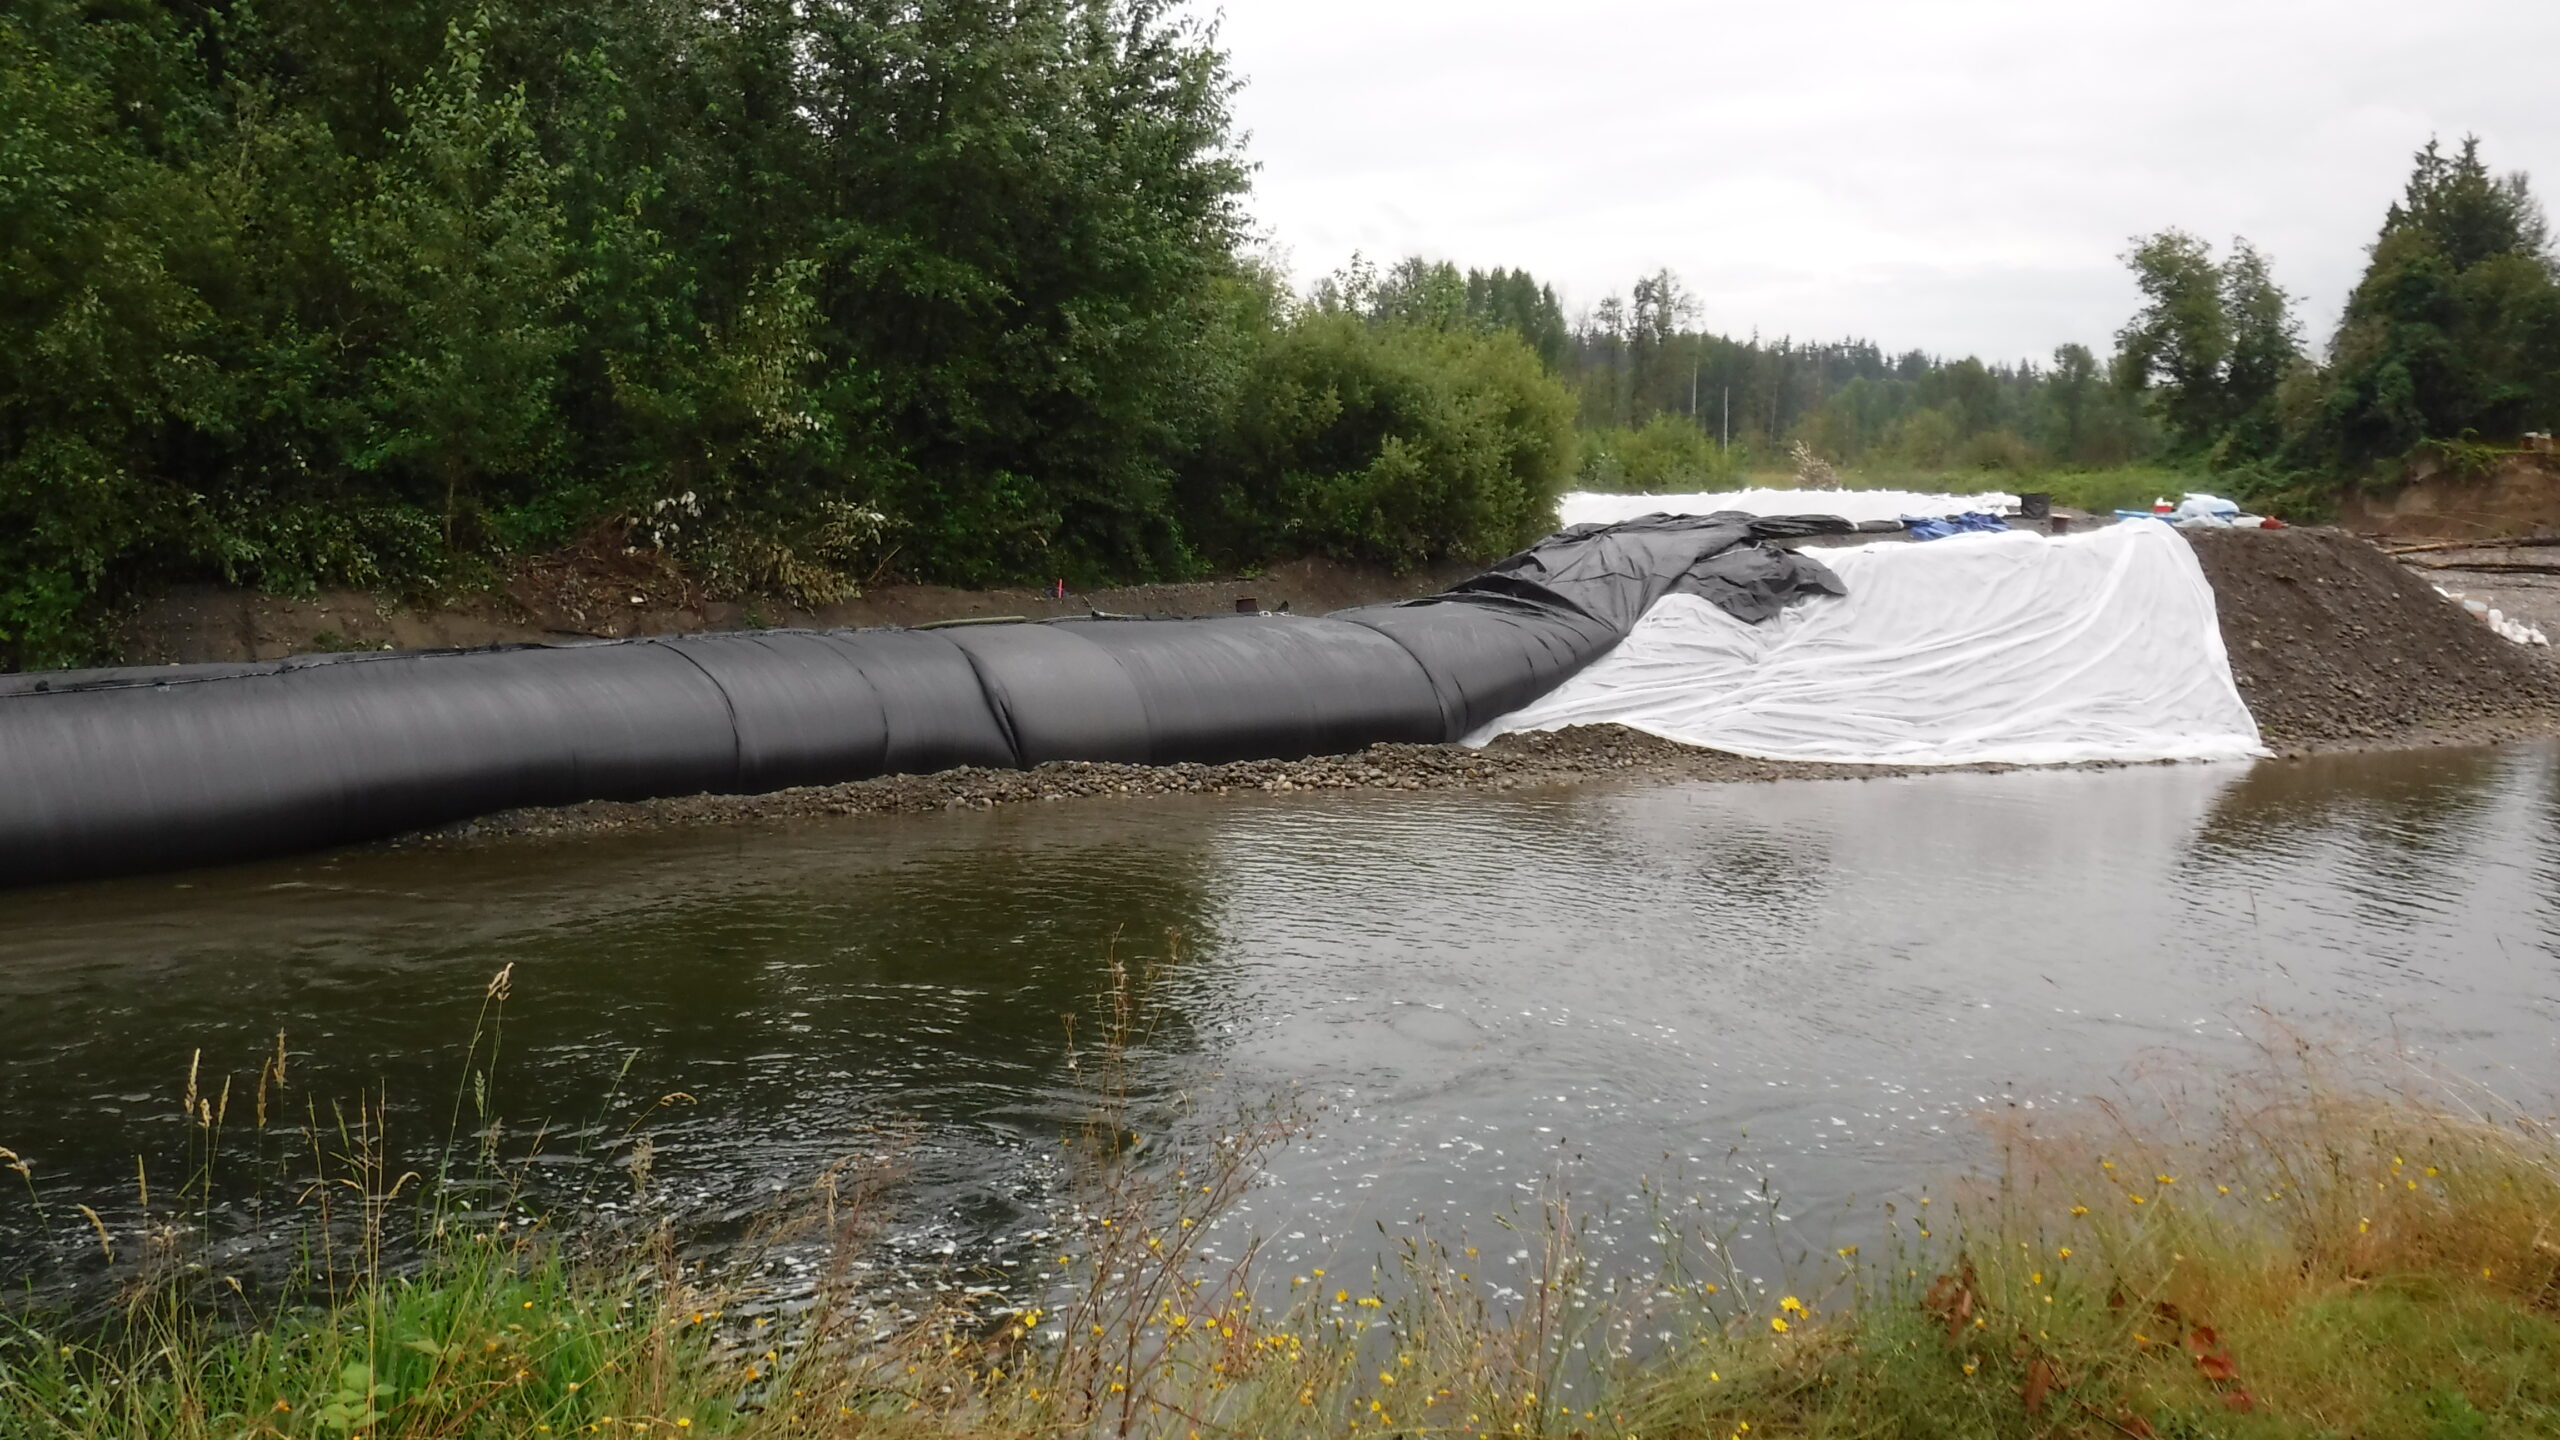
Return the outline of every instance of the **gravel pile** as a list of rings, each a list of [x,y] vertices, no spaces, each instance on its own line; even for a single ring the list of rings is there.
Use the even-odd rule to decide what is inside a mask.
[[[2560,713],[2560,678],[2544,650],[2515,646],[2436,593],[2428,582],[2353,535],[2331,530],[2187,532],[2217,596],[2221,627],[2237,682],[2271,747],[2279,750],[2480,741],[2549,732]]]

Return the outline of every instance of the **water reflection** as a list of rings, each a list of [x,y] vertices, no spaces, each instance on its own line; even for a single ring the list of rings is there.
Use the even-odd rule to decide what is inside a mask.
[[[718,834],[469,853],[366,854],[205,874],[180,885],[133,882],[0,900],[0,996],[14,1039],[0,1067],[0,1127],[57,1193],[90,1201],[130,1195],[137,1154],[164,1169],[188,1150],[179,1093],[199,1048],[209,1092],[226,1071],[248,1076],[284,1030],[300,1093],[326,1101],[375,1092],[389,1098],[397,1164],[417,1166],[448,1133],[463,1057],[490,975],[513,967],[492,1105],[520,1135],[548,1127],[552,1153],[609,1152],[635,1116],[682,1092],[651,1121],[658,1170],[696,1221],[731,1222],[812,1175],[884,1116],[921,1121],[920,1200],[947,1227],[984,1235],[1016,1225],[1037,1197],[1023,1166],[1025,1141],[1055,1133],[1066,1033],[1059,1018],[1091,1000],[1113,947],[1141,966],[1167,955],[1166,935],[1206,929],[1197,837],[1143,821],[1060,832],[1030,816],[997,814],[835,829],[824,836]],[[26,1255],[25,1208],[0,1204],[13,1259]],[[1151,1037],[1163,1059],[1192,1043],[1179,1022]]]
[[[607,1138],[665,1093],[694,1095],[660,1130],[656,1167],[689,1219],[717,1231],[820,1168],[882,1116],[915,1117],[927,1136],[910,1213],[943,1244],[1000,1251],[1042,1214],[1045,1147],[1072,1117],[1061,1017],[1096,995],[1111,950],[1148,967],[1170,1022],[1140,1059],[1145,1085],[1221,1105],[1288,1090],[1325,1110],[1226,1234],[1261,1233],[1285,1267],[1374,1246],[1374,1225],[1420,1218],[1477,1234],[1559,1172],[1611,1216],[1600,1243],[1635,1245],[1642,1183],[1714,1206],[1770,1231],[1819,1247],[1872,1221],[1864,1202],[1960,1164],[1984,1107],[2067,1107],[2158,1049],[2237,1059],[2252,1011],[2408,1038],[2520,1094],[2547,1094],[2560,1076],[2553,881],[2560,871],[2553,750],[2536,748],[2239,766],[1932,776],[1844,783],[1605,788],[1483,795],[1151,799],[453,852],[375,853],[0,898],[1,1143],[26,1153],[65,1200],[122,1193],[135,1153],[179,1153],[178,1091],[192,1051],[244,1075],[284,1028],[307,1095],[383,1089],[412,1143],[440,1136],[483,983],[515,966],[497,1104],[509,1117]],[[0,1276],[51,1272],[24,1205],[0,1201]],[[546,1184],[591,1184],[594,1173],[563,1164]]]
[[[2487,812],[2511,788],[2509,771],[2519,762],[2514,754],[2468,748],[2366,756],[2336,755],[2255,767],[2222,798],[2199,840],[2201,850],[2229,845],[2246,852],[2289,843],[2289,836],[2324,844],[2338,831],[2351,831],[2365,879],[2358,896],[2378,924],[2410,910],[2428,911],[2441,903],[2439,877],[2477,838]]]

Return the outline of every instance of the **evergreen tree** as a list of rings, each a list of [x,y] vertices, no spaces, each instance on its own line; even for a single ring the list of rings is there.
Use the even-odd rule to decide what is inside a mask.
[[[2560,278],[2555,278],[2548,223],[2524,175],[2492,176],[2474,137],[2449,156],[2433,140],[2418,153],[2404,196],[2389,208],[2365,274],[2350,296],[2323,380],[2325,394],[2289,447],[2289,458],[2303,468],[2357,467],[2399,456],[2422,441],[2476,435],[2502,439],[2560,422]]]
[[[1560,369],[1565,363],[1571,338],[1559,300],[1552,287],[1538,283],[1528,271],[1497,269],[1489,271],[1468,270],[1466,281],[1466,311],[1480,323],[1518,333],[1550,370]]]

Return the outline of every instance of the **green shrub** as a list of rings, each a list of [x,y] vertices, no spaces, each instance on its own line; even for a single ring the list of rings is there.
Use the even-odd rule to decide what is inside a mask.
[[[1196,529],[1223,559],[1293,552],[1376,560],[1400,567],[1458,558],[1485,559],[1523,547],[1553,527],[1557,497],[1573,467],[1575,402],[1521,339],[1507,331],[1369,323],[1352,314],[1316,311],[1303,315],[1272,334],[1243,377],[1232,428],[1194,477],[1190,498]]]
[[[1157,0],[666,6],[651,0],[451,0],[353,8],[296,0],[244,8],[26,0],[0,16],[0,379],[0,669],[96,656],[118,594],[185,576],[295,589],[343,582],[395,588],[567,542],[683,495],[701,512],[689,543],[707,579],[829,595],[878,569],[968,584],[1060,574],[1151,578],[1193,563],[1173,513],[1173,475],[1232,392],[1237,346],[1220,299],[1235,270],[1243,171],[1229,144],[1225,63],[1204,27]]]
[[[1665,412],[1634,429],[1603,428],[1583,435],[1581,468],[1575,483],[1582,489],[1616,493],[1681,493],[1735,488],[1740,482],[1748,452],[1719,446],[1716,439],[1686,417]]]

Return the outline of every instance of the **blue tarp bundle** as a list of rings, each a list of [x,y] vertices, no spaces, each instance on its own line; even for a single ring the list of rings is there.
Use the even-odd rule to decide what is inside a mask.
[[[1935,517],[1904,517],[1902,524],[1912,540],[1933,540],[1963,533],[1991,533],[2008,531],[2009,526],[2002,517],[1984,512],[1967,512],[1953,516]]]

